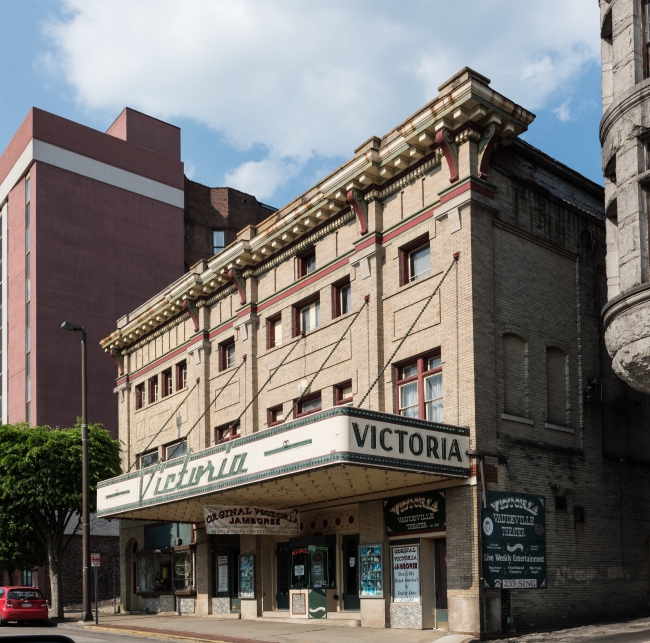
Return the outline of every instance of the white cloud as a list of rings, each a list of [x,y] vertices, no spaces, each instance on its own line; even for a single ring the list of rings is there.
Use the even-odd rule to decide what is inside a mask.
[[[259,143],[268,148],[269,158],[259,163],[246,163],[227,175],[246,191],[263,190],[266,199],[312,156],[350,156],[354,147],[372,135],[383,134],[437,94],[437,85],[466,64],[491,78],[493,87],[532,111],[547,106],[553,97],[570,90],[572,83],[589,64],[599,61],[598,5],[594,0],[547,0],[535,3],[518,0],[412,0],[406,4],[383,0],[331,0],[327,2],[244,0],[137,0],[65,0],[66,13],[44,26],[52,44],[47,59],[49,68],[54,60],[72,88],[77,102],[87,109],[116,113],[126,104],[164,119],[191,118],[221,133],[229,144],[244,151]]]
[[[276,190],[298,174],[301,168],[299,163],[278,159],[268,158],[261,161],[251,161],[243,163],[232,171],[226,174],[225,181],[226,185],[253,195],[258,199],[263,201],[271,198]]]
[[[552,109],[553,112],[557,117],[560,121],[565,122],[569,121],[572,117],[572,113],[570,107],[571,98],[570,97],[565,100],[557,107]]]

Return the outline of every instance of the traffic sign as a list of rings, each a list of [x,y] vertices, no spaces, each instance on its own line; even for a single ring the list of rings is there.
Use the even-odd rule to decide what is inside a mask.
[[[100,554],[98,553],[91,553],[91,567],[100,567]]]

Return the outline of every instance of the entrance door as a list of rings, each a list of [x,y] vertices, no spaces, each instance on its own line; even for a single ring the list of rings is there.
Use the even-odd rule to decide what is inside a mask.
[[[232,571],[230,580],[231,592],[230,590],[231,602],[231,611],[241,611],[241,600],[239,596],[239,559],[240,551],[239,547],[235,548],[229,548],[230,556],[230,568]]]
[[[359,534],[343,536],[343,610],[360,611],[358,562]]]
[[[448,629],[448,623],[447,586],[447,566],[446,539],[437,539],[434,541],[435,553],[435,575],[436,597],[436,627],[439,629]]]
[[[276,599],[276,608],[279,610],[289,610],[290,560],[289,543],[278,543],[276,547],[276,582],[277,586]]]

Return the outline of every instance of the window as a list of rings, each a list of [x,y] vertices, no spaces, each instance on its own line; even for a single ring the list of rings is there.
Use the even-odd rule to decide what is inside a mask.
[[[650,78],[650,62],[649,58],[650,52],[650,22],[649,0],[641,0],[641,38],[643,50],[641,54],[643,58],[643,78]],[[611,43],[612,31],[612,9],[604,20],[601,36],[606,39],[607,31]]]
[[[565,351],[557,347],[547,347],[546,352],[547,386],[547,423],[559,426],[570,427],[569,382],[569,359]]]
[[[503,366],[504,398],[504,413],[510,415],[524,418],[528,418],[527,362],[527,343],[519,336],[509,333],[503,335]]]
[[[177,382],[176,385],[176,389],[179,390],[183,389],[187,387],[187,361],[183,361],[176,365],[176,378]]]
[[[320,326],[320,302],[318,298],[308,303],[306,301],[294,306],[294,336],[304,332],[308,332]]]
[[[218,444],[223,443],[236,438],[239,437],[239,425],[233,426],[229,423],[220,426],[215,429],[215,443]]]
[[[283,405],[279,405],[268,409],[268,425],[272,426],[280,424],[284,421],[283,412]]]
[[[173,391],[172,386],[172,369],[170,368],[162,372],[161,376],[162,378],[162,397],[166,397],[172,394]]]
[[[400,253],[401,261],[401,278],[402,286],[421,278],[428,276],[430,273],[430,246],[428,240],[419,239],[419,240],[403,248]]]
[[[269,349],[282,344],[282,322],[281,315],[277,315],[267,320],[267,347]]]
[[[305,397],[298,403],[297,410],[297,417],[317,412],[322,409],[321,397],[321,393],[317,392]]]
[[[225,247],[225,230],[213,230],[212,235],[213,255],[220,253]]]
[[[149,379],[149,403],[157,402],[158,398],[158,377],[157,375]]]
[[[298,278],[304,277],[312,273],[316,270],[316,256],[315,249],[313,248],[302,255],[298,259]]]
[[[351,403],[353,398],[352,387],[351,381],[349,381],[335,386],[335,405],[341,405]]]
[[[145,401],[145,387],[144,383],[135,386],[135,406],[136,410],[143,408]]]
[[[442,362],[440,355],[418,357],[409,362],[396,368],[397,396],[396,404],[400,414],[409,417],[425,419],[434,422],[443,422]]]
[[[147,468],[147,467],[155,465],[158,461],[158,449],[151,451],[140,455],[139,460],[140,468],[143,469]]]
[[[166,455],[165,460],[171,460],[177,458],[184,457],[187,453],[187,443],[186,439],[166,447]]]
[[[226,370],[235,365],[235,342],[234,337],[222,343],[219,347],[220,355],[220,371]]]
[[[24,586],[31,587],[33,584],[33,573],[32,571],[22,570],[21,573],[21,585]]]
[[[334,285],[333,290],[334,290],[333,317],[337,317],[349,313],[352,309],[351,286],[349,280]]]

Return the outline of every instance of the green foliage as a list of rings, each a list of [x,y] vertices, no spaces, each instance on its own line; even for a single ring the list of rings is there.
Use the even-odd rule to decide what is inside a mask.
[[[24,424],[0,426],[0,512],[16,517],[21,517],[31,523],[43,542],[60,541],[63,531],[73,512],[81,513],[82,507],[82,459],[81,428],[79,419],[75,428],[65,429],[53,429],[49,427],[30,427]],[[96,487],[98,482],[120,474],[120,445],[99,425],[89,425],[89,457],[91,512],[96,508]]]
[[[0,513],[0,570],[31,570],[47,563],[47,549],[35,532],[30,522],[4,513]]]

